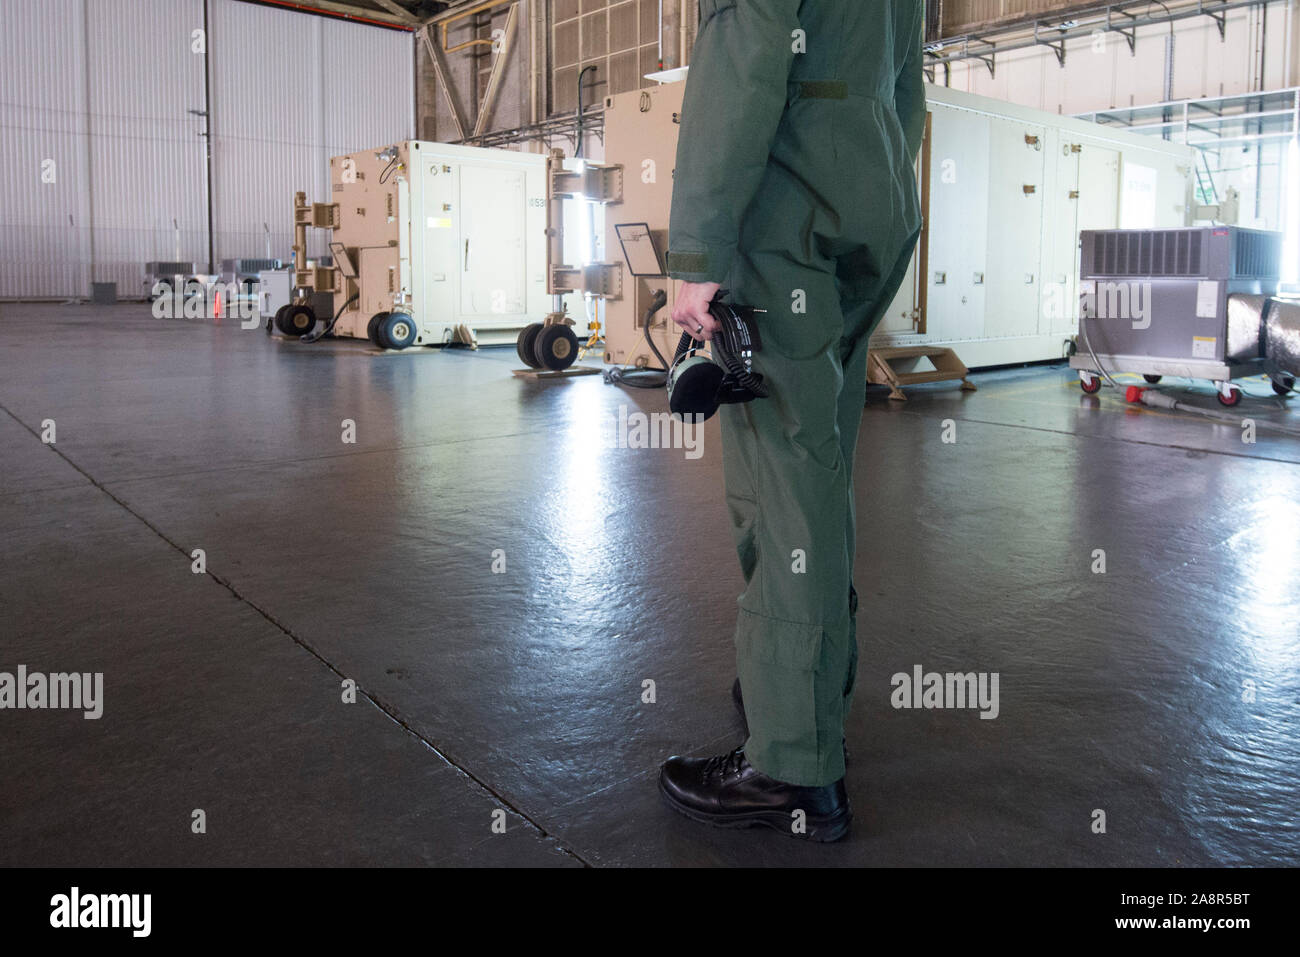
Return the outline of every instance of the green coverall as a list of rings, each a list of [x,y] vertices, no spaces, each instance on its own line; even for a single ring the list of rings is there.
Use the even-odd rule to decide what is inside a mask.
[[[734,639],[749,728],[746,757],[757,770],[782,782],[822,787],[844,776],[842,737],[856,670],[856,595],[851,586],[856,542],[852,466],[865,397],[867,342],[904,277],[922,223],[913,165],[922,139],[926,111],[921,70],[922,0],[700,0],[701,21],[686,88],[675,173],[668,268],[674,279],[720,283],[731,291],[731,301],[768,310],[757,318],[763,347],[754,364],[770,386],[771,398],[722,407],[726,496],[745,582]]]

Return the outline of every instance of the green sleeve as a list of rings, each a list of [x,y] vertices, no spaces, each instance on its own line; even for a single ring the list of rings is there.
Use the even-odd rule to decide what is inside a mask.
[[[758,190],[787,101],[788,80],[793,61],[800,0],[702,0],[701,9],[706,18],[698,33],[687,81],[674,177],[668,269],[672,277],[695,282],[724,282],[734,260],[742,217]]]
[[[922,68],[922,43],[923,21],[921,14],[922,4],[917,3],[918,14],[916,26],[912,32],[908,48],[909,52],[896,81],[895,90],[895,109],[901,124],[910,158],[914,161],[919,151],[924,132],[926,108]]]

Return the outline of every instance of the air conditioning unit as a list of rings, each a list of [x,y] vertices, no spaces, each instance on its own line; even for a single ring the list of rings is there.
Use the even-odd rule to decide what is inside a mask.
[[[1100,390],[1102,371],[1141,374],[1153,382],[1166,375],[1213,380],[1223,405],[1235,405],[1241,395],[1230,380],[1267,371],[1265,342],[1268,317],[1278,290],[1282,243],[1281,233],[1227,226],[1209,226],[1172,229],[1085,230],[1081,234],[1079,347],[1070,364],[1079,372],[1083,390],[1090,393]]]

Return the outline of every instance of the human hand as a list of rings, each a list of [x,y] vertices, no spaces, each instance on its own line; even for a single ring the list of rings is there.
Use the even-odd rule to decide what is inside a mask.
[[[684,282],[677,295],[672,316],[674,323],[698,340],[709,341],[719,326],[709,312],[709,306],[719,291],[721,285],[710,282],[704,283]]]

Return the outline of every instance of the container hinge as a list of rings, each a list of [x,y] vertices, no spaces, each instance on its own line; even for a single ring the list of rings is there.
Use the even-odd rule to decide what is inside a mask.
[[[621,262],[594,263],[581,267],[560,265],[552,266],[550,294],[563,294],[573,292],[584,293],[604,299],[620,299],[622,295],[623,278]]]

